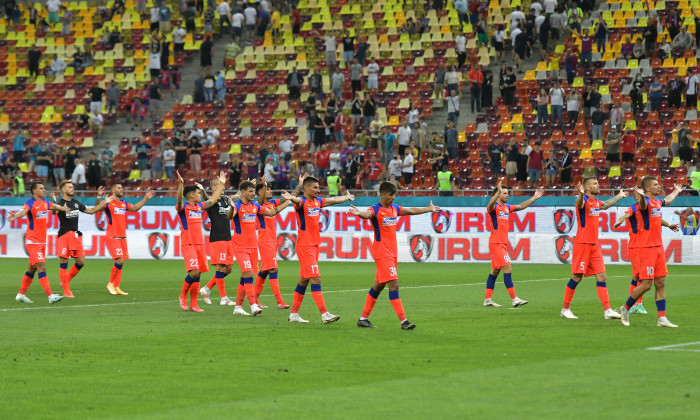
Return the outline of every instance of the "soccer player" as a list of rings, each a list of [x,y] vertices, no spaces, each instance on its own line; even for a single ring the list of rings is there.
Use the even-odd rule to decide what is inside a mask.
[[[431,201],[429,206],[421,208],[407,208],[394,204],[397,189],[394,184],[384,181],[379,186],[380,199],[379,203],[373,205],[363,212],[351,205],[350,213],[364,219],[371,220],[374,233],[374,240],[371,251],[376,267],[375,280],[367,295],[363,311],[357,323],[357,327],[370,328],[376,328],[368,319],[382,290],[388,285],[390,301],[399,319],[401,328],[405,330],[415,329],[416,325],[407,320],[399,293],[399,281],[397,271],[397,255],[396,225],[400,216],[408,216],[440,211],[439,207],[433,205]]]
[[[568,319],[579,319],[571,311],[570,306],[576,288],[583,277],[595,276],[598,296],[603,306],[605,319],[615,319],[620,318],[620,314],[611,308],[606,283],[606,277],[604,262],[598,238],[599,228],[599,211],[608,209],[613,206],[619,201],[629,195],[626,191],[621,190],[616,196],[604,202],[596,198],[600,193],[599,181],[594,177],[588,177],[583,180],[583,185],[579,182],[577,186],[579,193],[576,203],[576,216],[578,228],[573,244],[572,275],[565,289],[564,301],[561,316]]]
[[[289,322],[308,322],[300,317],[298,312],[303,300],[308,284],[311,283],[312,296],[322,315],[321,318],[323,323],[331,323],[337,321],[340,317],[332,314],[327,311],[321,289],[321,279],[318,262],[320,238],[319,217],[321,208],[354,200],[354,196],[347,191],[343,196],[328,198],[319,198],[320,190],[318,179],[309,175],[302,183],[303,197],[295,197],[285,191],[282,192],[282,198],[293,202],[299,224],[296,251],[300,264],[300,280],[295,290]]]
[[[529,302],[520,298],[515,294],[512,278],[512,266],[508,254],[509,241],[508,234],[510,227],[510,213],[523,210],[529,207],[538,199],[544,195],[544,189],[538,189],[532,198],[518,205],[508,205],[509,192],[507,188],[502,187],[500,180],[487,207],[487,218],[491,224],[491,232],[489,240],[489,248],[491,256],[491,270],[487,279],[484,306],[498,307],[502,306],[491,300],[496,280],[500,272],[504,272],[504,283],[511,298],[513,308],[525,305]]]
[[[73,199],[75,188],[71,180],[62,180],[59,185],[59,189],[63,194],[60,200],[56,201],[56,195],[52,193],[52,200],[58,205],[68,208],[69,212],[61,212],[53,211],[54,214],[58,214],[60,224],[57,236],[57,247],[60,264],[59,275],[65,298],[74,298],[69,283],[85,265],[85,255],[82,238],[82,234],[78,229],[79,213],[94,214],[102,210],[110,202],[116,197],[111,196],[96,206],[88,209],[84,204],[77,200]],[[75,258],[75,265],[67,273],[69,258]],[[104,193],[104,187],[98,187],[98,197],[102,197]]]
[[[265,224],[258,224],[258,249],[260,256],[260,270],[256,278],[254,289],[256,301],[261,308],[267,308],[259,302],[259,297],[264,287],[266,278],[269,274],[270,280],[270,285],[276,300],[278,309],[286,309],[290,306],[284,302],[280,290],[278,279],[277,250],[277,225],[276,216],[265,217]],[[265,183],[260,183],[255,186],[258,197],[258,202],[262,209],[273,209],[287,200],[272,199],[272,190],[265,187]],[[265,193],[261,192],[265,189]]]
[[[107,217],[106,245],[114,262],[111,272],[109,282],[106,287],[111,295],[129,295],[120,289],[120,285],[124,261],[129,259],[128,249],[126,237],[126,212],[138,212],[146,203],[149,200],[155,196],[155,192],[149,189],[146,193],[143,199],[136,204],[130,204],[123,200],[124,194],[122,184],[117,182],[112,184],[110,188],[111,195],[117,197],[112,201],[107,203],[104,210]],[[101,196],[98,194],[95,204],[96,206],[100,204]]]
[[[218,203],[225,186],[226,174],[221,172],[211,198],[206,201],[202,201],[201,185],[191,185],[184,188],[184,182],[178,170],[177,174],[178,182],[178,188],[176,196],[176,209],[181,226],[181,253],[185,263],[187,274],[184,280],[182,291],[179,299],[181,308],[186,311],[204,312],[197,304],[197,299],[199,291],[201,273],[209,271],[202,228],[202,214],[204,210]],[[190,294],[190,308],[187,304],[187,294],[188,290]]]
[[[216,285],[221,298],[220,303],[223,306],[230,306],[235,305],[235,302],[229,299],[225,287],[225,277],[232,272],[233,254],[231,230],[231,222],[228,217],[228,213],[234,201],[240,200],[240,194],[233,197],[220,197],[217,202],[205,209],[207,211],[211,224],[209,246],[211,260],[211,264],[216,265],[216,270],[214,276],[209,283],[201,288],[200,292],[206,304],[211,304],[210,296],[212,288]],[[216,190],[219,186],[220,182],[217,177],[209,182],[212,190]],[[197,183],[204,199],[210,200],[203,188]]]
[[[629,326],[629,312],[639,297],[648,291],[653,283],[655,287],[655,298],[658,314],[657,326],[676,328],[677,326],[669,321],[666,316],[665,279],[668,273],[665,252],[663,246],[661,229],[662,223],[661,207],[671,204],[682,190],[682,186],[676,185],[673,192],[662,200],[656,198],[661,189],[655,177],[647,176],[642,179],[641,187],[634,190],[640,195],[640,199],[636,216],[638,225],[638,246],[639,278],[641,282],[631,293],[626,303],[620,309],[622,325]],[[668,225],[673,230],[679,230],[678,224]]]
[[[48,297],[48,301],[52,304],[62,300],[63,296],[55,294],[51,291],[49,280],[46,275],[45,254],[49,211],[69,212],[66,207],[51,203],[45,199],[45,186],[40,180],[30,184],[31,197],[24,205],[23,209],[16,213],[10,213],[7,220],[11,222],[27,215],[28,219],[27,229],[25,237],[25,248],[29,256],[29,264],[21,283],[20,289],[16,297],[16,302],[27,303],[34,303],[25,294],[32,282],[35,274],[38,270],[38,277],[41,285]]]
[[[248,300],[252,315],[255,316],[262,312],[262,308],[257,304],[255,294],[253,282],[254,271],[258,266],[258,241],[256,231],[256,223],[265,226],[265,217],[273,217],[290,204],[290,202],[283,203],[273,208],[264,209],[254,201],[256,193],[255,182],[251,181],[243,181],[240,185],[241,199],[231,204],[228,215],[229,219],[234,221],[233,250],[234,256],[241,270],[241,279],[238,287],[236,304],[233,313],[235,315],[250,315],[241,308],[245,296]],[[261,196],[267,194],[267,185],[263,182],[264,187],[260,192]]]

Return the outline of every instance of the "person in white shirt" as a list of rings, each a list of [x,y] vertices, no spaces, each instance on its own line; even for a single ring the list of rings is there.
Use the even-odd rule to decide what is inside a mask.
[[[339,145],[335,144],[329,157],[329,172],[333,173],[334,169],[341,173],[342,166],[342,162],[341,155],[339,151]]]
[[[516,27],[511,27],[513,28],[511,34],[511,41],[513,48],[515,48],[516,38],[522,31],[518,26],[514,26]]]
[[[378,78],[379,66],[374,58],[372,58],[370,63],[367,67],[368,79],[368,84],[367,86],[369,90],[378,90]]]
[[[402,173],[406,186],[410,186],[411,184],[414,173],[414,158],[412,150],[412,146],[406,150],[406,154],[403,160],[402,169]]]
[[[454,40],[455,44],[455,48],[458,60],[458,68],[462,68],[466,60],[466,38],[463,33],[459,33]]]
[[[563,127],[563,108],[565,92],[560,86],[558,81],[554,80],[554,85],[549,91],[550,100],[551,116],[553,124],[556,119],[560,126]]]
[[[194,128],[190,133],[188,139],[196,138],[201,142],[204,140],[205,136],[204,131],[200,128]]]
[[[46,2],[47,10],[49,14],[48,19],[48,23],[52,24],[53,23],[58,23],[59,21],[58,13],[61,6],[61,0],[49,0]]]
[[[249,36],[252,36],[252,34],[255,30],[256,22],[257,10],[251,5],[244,9],[243,13],[245,17],[246,28]]]
[[[243,22],[245,21],[245,17],[241,11],[237,10],[233,15],[231,24],[233,29],[233,33],[236,38],[236,41],[239,41],[242,36],[242,30]]]
[[[542,5],[538,2],[540,1],[534,0],[536,1],[533,1],[530,7],[530,10],[533,10],[536,17],[539,17],[541,14],[542,9]]]
[[[51,63],[50,67],[49,74],[55,76],[62,75],[65,70],[67,66],[64,60],[60,58],[55,58]]]
[[[402,161],[397,154],[394,154],[393,159],[389,162],[388,167],[389,174],[394,176],[399,179],[402,175]]]
[[[686,78],[686,84],[687,88],[686,93],[686,106],[692,109],[696,109],[697,103],[697,94],[698,90],[697,90],[699,79],[697,74],[692,74]]]
[[[536,17],[534,22],[535,22],[536,32],[539,36],[540,30],[540,28],[545,19],[545,17],[544,15],[540,15]]]
[[[271,185],[275,182],[276,177],[279,173],[274,170],[273,161],[273,157],[267,157],[266,163],[264,167],[264,174],[266,182]]]
[[[206,133],[206,138],[202,143],[203,145],[207,145],[214,144],[218,141],[220,134],[219,130],[215,127],[208,129]]]
[[[409,147],[411,134],[411,129],[408,124],[408,120],[406,118],[403,122],[402,126],[399,127],[397,131],[397,139],[399,146],[399,154],[404,155],[405,150]]]
[[[216,8],[216,12],[219,16],[220,26],[220,34],[227,34],[231,25],[230,16],[231,18],[230,11],[230,7],[227,1],[223,0]],[[226,26],[226,29],[223,27]]]
[[[71,178],[72,183],[76,186],[76,190],[85,190],[87,181],[86,180],[86,171],[81,159],[77,158],[74,160],[75,168],[73,172]]]
[[[332,35],[332,31],[329,35],[324,37],[325,44],[326,58],[326,62],[329,67],[337,65],[336,52],[336,37]]]
[[[292,140],[288,138],[284,138],[284,139],[280,141],[278,145],[281,153],[281,157],[285,160],[290,160],[291,158],[291,153],[294,146],[294,144]]]
[[[165,149],[163,152],[163,159],[165,172],[168,179],[173,179],[174,175],[176,153],[173,149],[172,144],[166,144]]]
[[[545,12],[545,15],[549,17],[553,14],[558,3],[557,0],[544,0],[543,4]]]
[[[267,13],[270,14],[272,13],[272,9],[271,8],[268,0],[261,0],[260,3],[261,8]]]
[[[184,47],[185,41],[184,41],[187,34],[186,30],[182,27],[182,23],[174,29],[172,35],[173,39],[174,51],[177,52],[184,52]]]
[[[525,21],[525,14],[521,11],[521,7],[520,6],[516,6],[515,10],[511,12],[510,16],[511,26],[511,30],[517,26],[518,19],[521,23]]]
[[[152,32],[158,30],[159,30],[160,10],[158,6],[154,4],[150,11],[150,18],[151,24],[150,28]]]

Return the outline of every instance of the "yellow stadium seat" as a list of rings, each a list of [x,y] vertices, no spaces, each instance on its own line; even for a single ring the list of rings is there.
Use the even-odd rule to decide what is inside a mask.
[[[130,172],[127,180],[140,180],[141,176],[141,171],[139,170],[131,170]]]
[[[599,139],[594,139],[591,145],[591,151],[594,150],[604,149],[603,148],[603,141]]]
[[[581,150],[581,155],[580,153],[579,159],[588,159],[592,158],[591,148],[586,148]]]
[[[621,168],[618,166],[611,166],[608,175],[608,177],[620,177],[621,175]]]
[[[681,166],[681,162],[680,157],[677,156],[673,158],[673,159],[670,166],[672,168],[677,168]]]

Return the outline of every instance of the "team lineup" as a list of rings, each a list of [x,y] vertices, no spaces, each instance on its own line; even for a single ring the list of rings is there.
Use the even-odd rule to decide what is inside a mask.
[[[222,173],[210,182],[211,196],[201,184],[186,185],[178,172],[176,210],[181,230],[181,251],[186,271],[179,300],[182,311],[203,312],[197,303],[200,294],[206,304],[211,304],[211,294],[215,286],[219,293],[221,306],[234,306],[233,315],[257,316],[267,307],[258,300],[268,278],[278,309],[289,309],[280,292],[277,261],[277,213],[293,205],[298,224],[297,253],[300,266],[299,281],[294,290],[289,322],[308,323],[298,314],[308,288],[325,324],[337,321],[341,318],[327,310],[322,291],[319,264],[319,216],[321,208],[354,200],[351,193],[336,197],[321,198],[318,179],[303,175],[296,190],[290,193],[282,190],[281,198],[275,199],[266,183],[248,179],[240,184],[238,193],[232,197],[225,196],[226,174]],[[620,319],[623,325],[630,326],[630,313],[647,314],[641,298],[654,285],[659,327],[678,327],[666,318],[665,279],[668,273],[662,239],[662,225],[678,232],[679,226],[662,220],[660,207],[671,204],[683,188],[677,185],[665,199],[658,199],[661,189],[655,177],[646,177],[631,192],[635,201],[615,223],[615,229],[625,223],[629,234],[628,250],[633,270],[629,296],[618,312],[611,307],[606,284],[606,272],[599,241],[599,211],[612,207],[630,194],[622,190],[614,197],[604,202],[598,199],[600,189],[596,177],[589,177],[577,186],[576,215],[578,229],[573,244],[571,276],[565,288],[561,318],[577,319],[570,307],[577,287],[584,277],[595,276],[597,293],[603,307],[605,319]],[[125,202],[121,184],[112,184],[108,195],[103,188],[98,189],[95,205],[89,208],[74,198],[74,186],[69,179],[59,184],[61,197],[51,194],[53,202],[47,200],[43,182],[33,182],[30,187],[32,196],[20,211],[9,215],[10,222],[26,216],[28,220],[25,247],[30,259],[16,298],[17,303],[34,303],[25,295],[36,274],[51,304],[74,297],[69,285],[85,265],[85,254],[78,225],[79,213],[94,214],[103,210],[107,218],[106,245],[114,263],[106,287],[111,295],[129,295],[121,289],[123,265],[129,259],[126,226],[126,213],[139,211],[156,194],[150,189],[136,205]],[[371,223],[374,232],[371,250],[377,272],[356,326],[374,329],[369,317],[384,287],[389,287],[389,299],[403,329],[414,329],[416,325],[408,321],[399,295],[398,258],[396,226],[400,217],[441,211],[431,202],[427,207],[407,208],[394,203],[397,191],[394,183],[382,182],[379,187],[379,202],[364,210],[351,206],[350,213]],[[545,193],[538,189],[531,198],[517,205],[508,205],[509,191],[499,182],[486,208],[490,237],[491,270],[486,281],[484,307],[500,307],[493,299],[496,280],[503,271],[503,282],[515,308],[529,303],[515,294],[509,250],[510,214],[528,208]],[[46,272],[45,254],[49,211],[59,217],[57,248],[60,263],[59,274],[63,295],[53,293]],[[234,259],[241,273],[234,302],[226,292],[225,279],[233,270]],[[205,211],[211,222],[208,257],[202,227]],[[208,284],[201,286],[201,275],[210,271],[209,263],[216,268]],[[69,258],[76,260],[68,271]],[[251,312],[242,308],[245,300]]]

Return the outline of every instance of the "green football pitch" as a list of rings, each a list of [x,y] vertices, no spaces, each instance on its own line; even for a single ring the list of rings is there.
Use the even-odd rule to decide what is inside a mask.
[[[71,284],[76,297],[50,306],[36,278],[27,295],[36,303],[18,304],[14,300],[27,260],[3,259],[0,277],[0,389],[5,397],[0,405],[0,418],[299,418],[613,418],[696,418],[700,405],[700,328],[698,267],[671,266],[667,285],[668,317],[681,328],[658,329],[653,294],[644,297],[648,315],[631,315],[631,327],[623,328],[618,320],[604,320],[593,279],[585,279],[578,289],[571,309],[580,320],[564,320],[558,315],[570,268],[564,265],[515,265],[513,277],[518,295],[531,303],[513,310],[500,277],[493,297],[503,308],[482,307],[487,264],[399,264],[402,300],[409,320],[418,325],[414,331],[401,331],[386,291],[382,294],[370,318],[379,329],[360,329],[355,326],[374,276],[373,263],[320,263],[327,309],[342,317],[338,323],[324,325],[309,291],[299,314],[310,324],[288,324],[288,310],[276,310],[267,284],[261,301],[271,307],[257,317],[233,317],[231,307],[218,306],[218,291],[212,291],[214,306],[203,305],[204,313],[183,312],[177,302],[184,274],[182,261],[127,261],[121,286],[129,296],[110,296],[105,288],[111,262],[92,260]],[[613,307],[623,304],[629,292],[629,266],[608,266],[608,285]],[[280,281],[286,301],[291,302],[299,265],[289,262],[280,266]],[[57,261],[50,261],[48,273],[55,291],[59,291]],[[234,295],[238,277],[227,277],[229,294]]]

